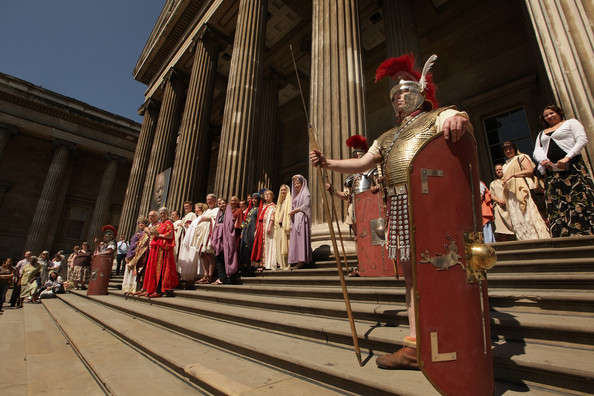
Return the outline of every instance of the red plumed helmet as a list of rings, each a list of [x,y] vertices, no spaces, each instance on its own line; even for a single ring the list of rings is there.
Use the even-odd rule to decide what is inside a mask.
[[[422,72],[417,71],[414,67],[414,54],[406,54],[399,57],[390,58],[381,63],[376,72],[376,76],[375,81],[377,82],[381,79],[387,76],[398,82],[401,80],[414,81],[418,83],[425,94],[425,99],[431,102],[434,109],[439,106],[435,96],[436,86],[433,82],[433,78],[429,70],[437,58],[437,55],[432,55],[425,64]],[[392,91],[389,98],[392,99],[393,93]]]
[[[111,231],[113,234],[115,239],[116,236],[117,238],[117,230],[111,225],[106,225],[102,227],[102,231],[105,232]]]
[[[390,58],[381,63],[376,72],[375,82],[377,82],[381,79],[387,76],[397,81],[403,78],[410,80],[419,81],[422,74],[414,69],[414,54],[406,54],[399,57]]]
[[[367,152],[368,148],[368,145],[367,140],[364,136],[360,135],[353,135],[346,140],[346,145],[351,148],[355,150],[361,150]]]

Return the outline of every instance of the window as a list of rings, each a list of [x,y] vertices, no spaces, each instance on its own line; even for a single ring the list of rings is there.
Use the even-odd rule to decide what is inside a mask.
[[[534,148],[529,126],[524,108],[518,108],[483,119],[483,123],[489,148],[492,163],[493,167],[497,163],[505,162],[506,159],[501,150],[502,142],[509,141],[515,142],[518,147],[518,150],[531,156],[533,152]]]
[[[83,240],[83,234],[85,223],[89,216],[90,207],[78,206],[73,205],[69,207],[68,212],[64,224],[64,228],[63,237],[67,239],[79,240]]]

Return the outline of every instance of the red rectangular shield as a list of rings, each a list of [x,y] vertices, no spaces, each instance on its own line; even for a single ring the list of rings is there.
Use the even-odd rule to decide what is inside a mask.
[[[479,188],[478,161],[475,139],[467,132],[460,141],[453,143],[446,141],[440,133],[428,140],[418,151],[409,165],[409,205],[413,235],[411,256],[414,278],[419,366],[431,383],[443,394],[460,395],[489,395],[494,393],[494,385],[487,286],[486,281],[469,281],[466,270],[467,262],[464,233],[482,230]]]
[[[359,274],[366,277],[395,277],[395,272],[393,261],[389,258],[385,245],[386,221],[384,206],[380,195],[369,190],[355,195],[354,202],[354,210],[357,238],[356,242],[357,250]]]

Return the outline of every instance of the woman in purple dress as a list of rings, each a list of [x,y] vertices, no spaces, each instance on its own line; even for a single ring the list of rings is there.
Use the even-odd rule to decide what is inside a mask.
[[[291,217],[290,242],[288,256],[288,262],[296,269],[303,268],[304,264],[312,261],[311,238],[311,204],[310,193],[307,186],[307,181],[302,175],[295,175],[292,179],[293,183],[292,194],[292,209],[289,215]]]
[[[215,260],[218,278],[213,284],[217,285],[224,284],[229,284],[231,281],[231,276],[237,272],[238,266],[235,226],[233,215],[233,211],[224,198],[218,198],[218,204],[219,210],[212,234],[211,241],[212,246],[215,252]]]

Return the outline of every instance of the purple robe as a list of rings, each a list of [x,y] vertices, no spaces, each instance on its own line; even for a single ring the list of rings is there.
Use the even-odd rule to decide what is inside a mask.
[[[223,221],[219,223],[218,218],[212,233],[211,243],[216,255],[223,253],[225,264],[225,271],[228,277],[237,272],[238,268],[238,257],[236,246],[236,240],[235,227],[233,215],[231,208],[229,206],[225,211]]]
[[[310,193],[307,186],[307,181],[302,175],[295,175],[301,180],[302,186],[301,190],[298,194],[293,186],[291,191],[292,197],[292,210],[299,209],[299,211],[291,218],[290,241],[288,256],[288,263],[291,264],[301,262],[308,263],[312,261],[311,236],[311,202]]]
[[[144,232],[136,232],[130,241],[130,246],[126,256],[127,259],[131,259],[135,255],[138,242],[143,233]]]

